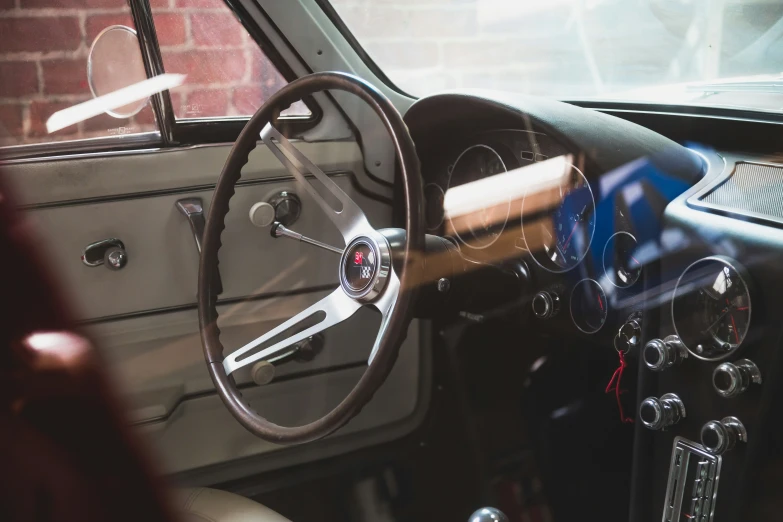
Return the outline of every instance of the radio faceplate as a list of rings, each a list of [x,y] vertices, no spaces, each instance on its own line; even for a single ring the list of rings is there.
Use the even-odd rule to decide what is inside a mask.
[[[722,461],[722,457],[711,454],[705,451],[701,445],[677,436],[674,441],[667,485],[662,522],[712,522],[714,514]]]

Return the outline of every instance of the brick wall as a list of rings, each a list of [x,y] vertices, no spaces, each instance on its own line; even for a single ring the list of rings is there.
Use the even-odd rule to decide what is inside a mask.
[[[99,32],[110,25],[133,26],[127,4],[121,0],[0,0],[0,145],[8,145],[121,134],[155,129],[153,114],[149,106],[130,119],[118,119],[104,114],[48,136],[44,123],[53,112],[91,98],[86,73],[86,63],[91,43]],[[176,116],[181,118],[252,114],[269,95],[285,84],[282,78],[221,0],[151,0],[166,71],[188,74],[186,84],[172,93]]]
[[[176,116],[184,118],[222,116],[229,115],[251,115],[271,95],[284,85],[285,81],[230,11],[221,0],[151,0],[166,71],[188,74],[187,83],[173,92]]]

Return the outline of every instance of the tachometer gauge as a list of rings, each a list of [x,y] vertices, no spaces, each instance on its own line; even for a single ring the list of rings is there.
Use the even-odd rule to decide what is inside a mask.
[[[582,172],[572,165],[569,173],[556,190],[533,195],[527,194],[523,200],[521,209],[523,230],[526,245],[536,263],[546,270],[557,273],[568,271],[580,263],[588,251],[595,229],[595,204],[591,187]],[[536,213],[536,209],[541,203],[541,198],[556,198],[545,215],[541,216]]]
[[[639,279],[642,269],[642,265],[637,256],[636,250],[638,246],[636,239],[633,235],[627,232],[618,232],[611,236],[604,247],[603,256],[603,264],[605,273],[609,281],[614,285],[620,288],[627,288],[631,286]]]
[[[735,261],[716,256],[702,259],[690,265],[680,277],[675,288],[672,304],[672,319],[676,333],[691,354],[700,359],[714,361],[723,359],[734,353],[739,348],[748,332],[751,316],[751,299],[745,270]]]
[[[572,319],[577,328],[584,333],[591,334],[598,332],[603,327],[609,312],[607,297],[603,289],[597,281],[588,278],[578,282],[571,293],[570,304],[570,311]]]
[[[472,248],[479,249],[486,248],[496,242],[505,227],[510,212],[510,202],[498,203],[475,211],[455,219],[449,218],[452,231],[462,243]],[[488,145],[478,144],[467,148],[459,155],[450,170],[449,183],[449,189],[506,172],[507,168],[499,153]]]

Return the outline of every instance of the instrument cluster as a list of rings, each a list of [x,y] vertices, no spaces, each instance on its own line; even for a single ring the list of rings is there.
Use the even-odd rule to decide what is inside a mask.
[[[626,172],[598,173],[588,171],[583,154],[573,152],[543,133],[520,130],[498,130],[481,133],[428,156],[424,166],[427,232],[450,238],[460,249],[462,255],[477,262],[495,264],[521,260],[528,264],[538,290],[547,295],[533,302],[533,314],[542,319],[554,318],[562,308],[559,320],[568,319],[578,334],[614,333],[617,329],[604,327],[615,318],[618,326],[639,309],[638,298],[645,264],[656,260],[662,211],[671,199],[672,187],[655,178],[643,162]],[[684,184],[675,188],[680,193],[688,187]]]

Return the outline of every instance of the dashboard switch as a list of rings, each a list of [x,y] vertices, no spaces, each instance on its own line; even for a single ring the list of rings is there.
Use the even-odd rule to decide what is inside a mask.
[[[535,316],[541,319],[547,319],[556,315],[559,310],[560,300],[557,294],[545,291],[540,291],[532,298],[532,308]]]
[[[674,366],[680,364],[682,360],[688,357],[688,352],[686,348],[677,336],[671,335],[662,340],[658,339],[653,339],[646,344],[643,351],[643,357],[645,365],[651,370],[656,371],[661,371]]]
[[[701,430],[701,442],[706,451],[715,455],[720,455],[730,450],[735,446],[737,441],[747,442],[747,433],[745,427],[739,419],[732,416],[723,418],[721,421],[712,420],[705,423]]]
[[[662,430],[677,423],[686,416],[685,408],[681,399],[675,394],[671,393],[667,393],[658,398],[654,397],[650,397],[642,401],[639,414],[642,424],[649,429],[654,430]]]
[[[761,384],[761,374],[756,364],[747,359],[741,359],[735,363],[725,362],[716,367],[713,372],[712,379],[714,390],[721,396],[727,398],[736,397],[745,391],[752,383]]]

